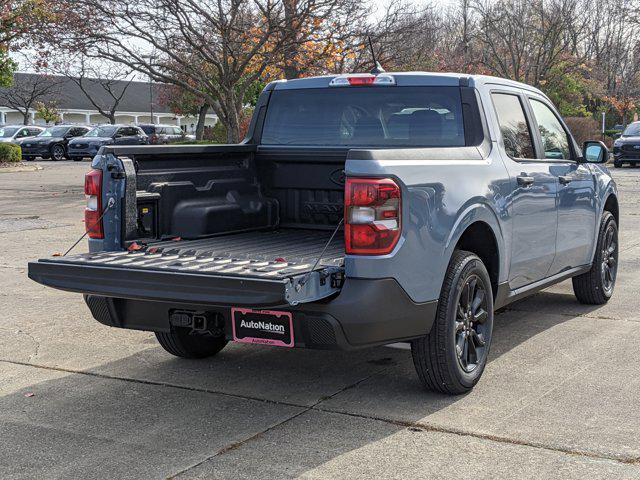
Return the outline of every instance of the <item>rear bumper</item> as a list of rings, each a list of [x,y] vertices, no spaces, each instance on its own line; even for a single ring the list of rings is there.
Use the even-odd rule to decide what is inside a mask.
[[[415,304],[394,279],[367,280],[363,279],[347,279],[341,292],[333,298],[318,302],[280,309],[292,312],[296,347],[305,348],[347,350],[408,340],[422,336],[429,332],[436,315],[437,301]],[[227,339],[232,340],[230,312],[231,306],[193,303],[189,304],[160,301],[150,301],[86,295],[85,299],[95,319],[106,325],[122,328],[151,331],[171,331],[170,314],[175,310],[185,310],[201,314],[218,314],[224,318]]]

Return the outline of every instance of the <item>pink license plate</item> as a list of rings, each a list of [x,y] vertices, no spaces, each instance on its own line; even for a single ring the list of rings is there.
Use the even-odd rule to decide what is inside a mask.
[[[237,342],[244,343],[270,345],[290,348],[294,346],[294,337],[292,316],[291,312],[263,310],[256,310],[241,308],[231,308],[233,340]]]

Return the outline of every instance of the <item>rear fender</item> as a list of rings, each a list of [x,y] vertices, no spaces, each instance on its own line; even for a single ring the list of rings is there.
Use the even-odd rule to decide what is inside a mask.
[[[499,259],[498,283],[507,281],[509,265],[510,265],[510,249],[506,248],[505,243],[505,236],[501,225],[494,211],[489,205],[479,202],[475,202],[466,206],[460,213],[448,238],[444,248],[444,256],[450,259],[452,256],[457,245],[465,231],[473,224],[479,222],[488,225],[496,242]]]

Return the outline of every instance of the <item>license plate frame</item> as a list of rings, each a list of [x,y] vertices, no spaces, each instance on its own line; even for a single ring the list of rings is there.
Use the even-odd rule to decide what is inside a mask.
[[[248,308],[233,307],[231,310],[232,330],[233,342],[267,345],[289,348],[295,347],[295,339],[293,325],[293,318],[291,312],[267,310],[256,310]]]

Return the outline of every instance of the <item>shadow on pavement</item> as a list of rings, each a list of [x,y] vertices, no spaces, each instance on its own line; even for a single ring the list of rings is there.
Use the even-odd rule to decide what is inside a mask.
[[[95,376],[73,374],[41,383],[0,398],[2,431],[0,446],[0,471],[3,478],[31,477],[48,473],[89,478],[86,471],[93,471],[97,478],[106,474],[120,477],[167,476],[213,455],[217,452],[309,409],[360,414],[370,404],[387,403],[405,423],[429,420],[429,416],[466,398],[445,396],[424,391],[414,372],[409,351],[386,348],[379,348],[350,352],[327,352],[270,348],[230,344],[217,358],[199,362],[174,359],[157,347],[90,370]],[[486,375],[490,373],[494,362],[524,342],[573,318],[569,316],[534,316],[508,311],[496,316],[494,340]],[[332,422],[333,435],[344,438],[316,460],[323,463],[333,457],[376,441],[401,427],[388,425],[352,434],[353,421],[344,421],[345,432]],[[558,305],[571,301],[568,295],[543,292],[536,301]],[[296,474],[312,467],[307,460],[288,466],[288,474]],[[299,438],[314,449],[313,436],[301,433]],[[384,410],[372,414],[372,418],[385,417]],[[33,398],[25,398],[26,390],[36,392]],[[34,455],[34,441],[43,455]],[[521,302],[513,308],[527,307],[527,302]],[[585,313],[595,311],[593,307],[583,307]]]

